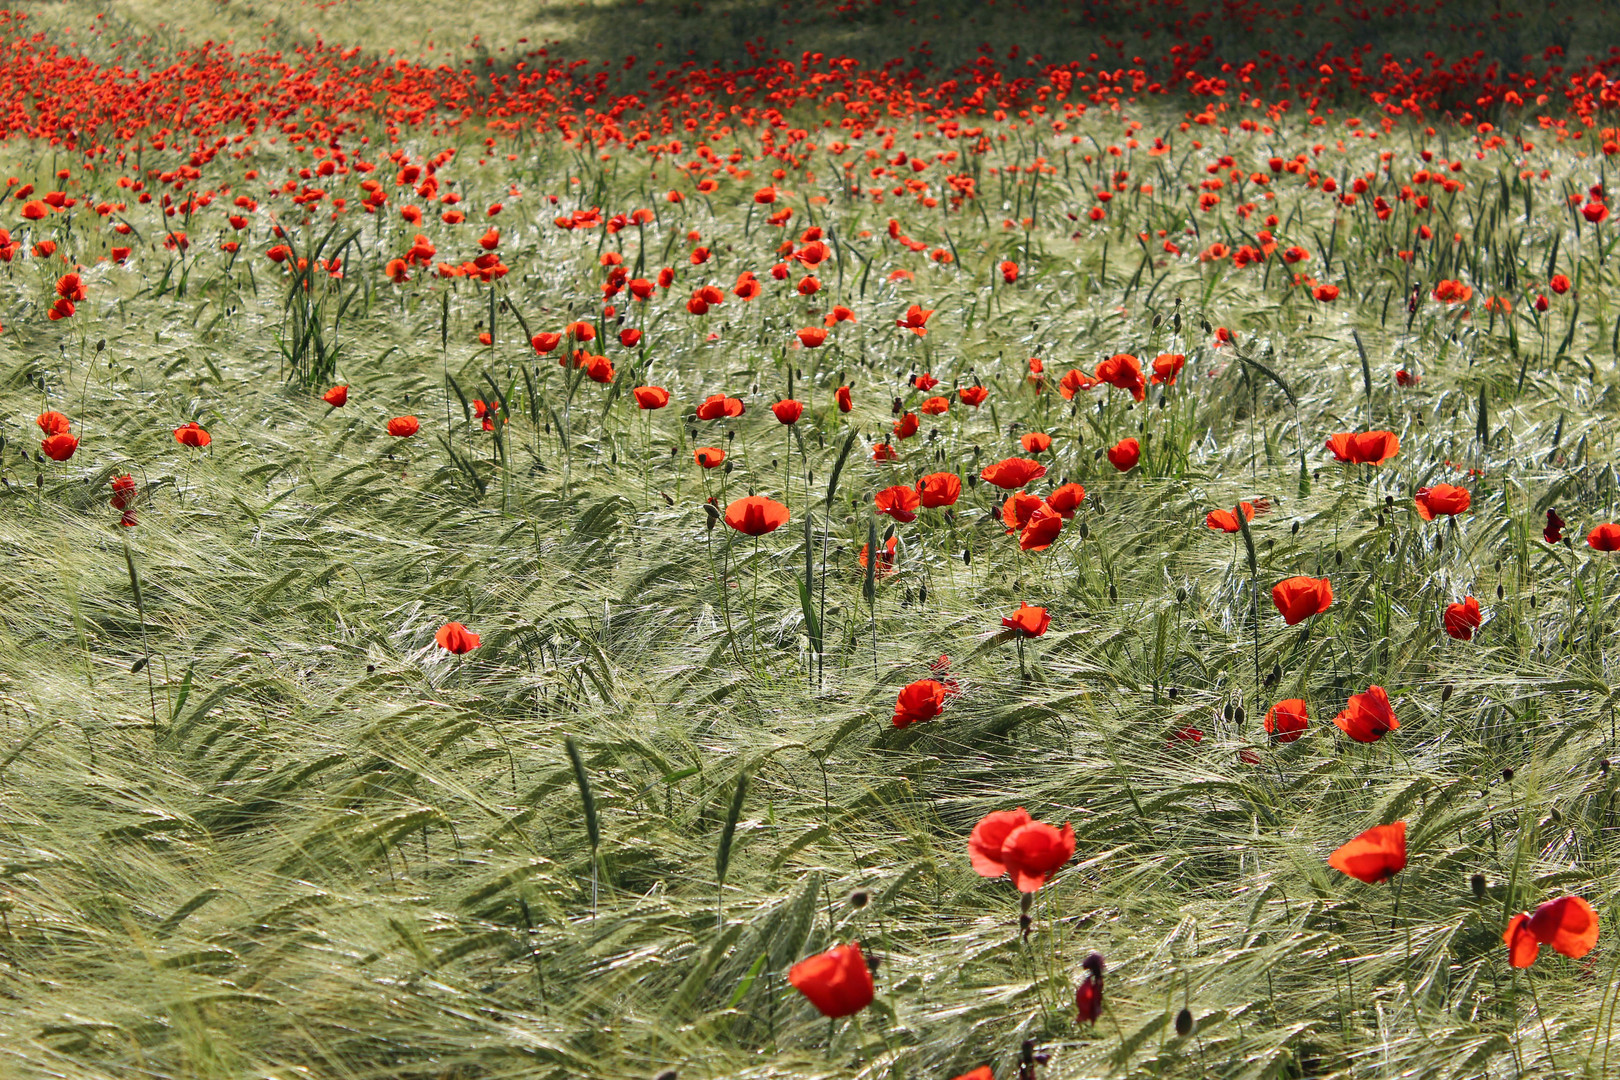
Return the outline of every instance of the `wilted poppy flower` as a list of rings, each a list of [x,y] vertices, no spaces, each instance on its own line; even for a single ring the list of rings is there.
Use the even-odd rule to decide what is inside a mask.
[[[855,1014],[871,1003],[874,997],[874,986],[869,967],[857,941],[806,959],[792,966],[788,974],[789,983],[808,999],[816,1009],[829,1018],[839,1018]]]
[[[1051,436],[1044,433],[1031,432],[1024,435],[1021,439],[1021,444],[1024,450],[1028,453],[1036,454],[1044,452],[1049,449],[1052,441]]]
[[[435,640],[439,647],[452,654],[461,655],[479,647],[481,643],[479,635],[472,632],[460,622],[449,622],[436,631]]]
[[[1276,703],[1267,710],[1263,720],[1263,728],[1268,735],[1283,743],[1296,741],[1308,727],[1308,714],[1306,704],[1302,699],[1284,699]]]
[[[420,426],[419,421],[415,416],[403,416],[390,419],[387,424],[387,431],[389,435],[402,438],[414,436],[418,431]]]
[[[734,501],[727,508],[724,515],[725,522],[730,528],[751,536],[759,536],[773,531],[789,521],[790,513],[787,507],[770,499],[758,496],[749,496]]]
[[[851,411],[852,407],[852,400],[850,388],[847,385],[836,388],[834,396],[836,405],[841,413],[847,413]]]
[[[910,683],[899,692],[893,715],[893,726],[901,728],[932,719],[942,712],[948,687],[936,680],[924,679]]]
[[[1086,973],[1076,990],[1077,1023],[1084,1022],[1095,1023],[1101,1014],[1103,1006],[1104,978],[1104,959],[1099,952],[1091,952],[1082,963]]]
[[[1366,743],[1375,742],[1388,732],[1399,729],[1399,723],[1393,712],[1386,691],[1380,686],[1370,685],[1365,692],[1350,696],[1345,709],[1336,716],[1334,722],[1343,732],[1355,741]]]
[[[1184,368],[1185,360],[1184,354],[1165,353],[1155,358],[1152,365],[1153,373],[1150,381],[1154,384],[1174,385],[1177,377]]]
[[[1453,638],[1466,641],[1471,640],[1473,633],[1481,624],[1481,611],[1479,603],[1476,598],[1468,595],[1463,602],[1448,604],[1443,616],[1443,623],[1446,633]]]
[[[1419,516],[1428,521],[1433,520],[1436,515],[1454,515],[1466,511],[1472,502],[1468,489],[1447,484],[1438,484],[1419,489],[1414,500]]]
[[[773,404],[771,408],[777,419],[784,425],[793,425],[801,418],[804,406],[801,402],[793,399],[784,399]]]
[[[1595,550],[1609,552],[1620,550],[1620,524],[1606,523],[1599,525],[1592,529],[1587,538],[1588,546]]]
[[[1140,363],[1135,356],[1127,353],[1114,354],[1098,364],[1095,373],[1098,380],[1131,393],[1134,399],[1139,402],[1145,400],[1145,385],[1143,373]]]
[[[1050,546],[1061,532],[1064,520],[1058,512],[1042,502],[1030,516],[1021,533],[1019,543],[1022,550],[1043,550]]]
[[[331,388],[322,395],[323,400],[333,408],[339,408],[346,405],[348,396],[348,385],[339,385]]]
[[[633,388],[632,393],[639,409],[644,410],[655,410],[664,408],[669,404],[670,395],[666,388],[648,385]]]
[[[1021,491],[1015,491],[1003,502],[1001,517],[1009,533],[1021,530],[1027,523],[1036,510],[1045,504],[1039,496]]]
[[[1396,455],[1400,447],[1399,439],[1390,431],[1369,431],[1360,433],[1345,433],[1335,434],[1326,440],[1325,446],[1339,462],[1355,464],[1380,464]]]
[[[696,411],[697,419],[706,421],[723,418],[731,418],[741,415],[745,410],[744,404],[740,399],[719,394],[709,395]]]
[[[719,466],[724,462],[726,454],[723,449],[711,447],[697,448],[693,455],[697,464],[706,469],[711,469]]]
[[[69,433],[71,425],[70,421],[64,414],[54,411],[48,411],[38,416],[36,422],[44,435],[49,436]]]
[[[192,421],[185,425],[174,430],[173,434],[176,442],[182,445],[195,448],[201,448],[210,445],[212,436],[196,422]]]
[[[1071,519],[1078,509],[1086,494],[1084,487],[1077,483],[1067,483],[1053,490],[1046,498],[1046,503],[1065,520]]]
[[[1421,380],[1420,376],[1403,368],[1397,370],[1395,374],[1395,379],[1398,386],[1403,387],[1409,387],[1418,384]]]
[[[1547,517],[1543,535],[1546,542],[1552,544],[1560,542],[1563,538],[1562,531],[1566,523],[1558,514],[1554,508],[1548,508]]]
[[[1002,627],[1017,631],[1019,635],[1026,637],[1037,637],[1045,634],[1050,622],[1050,616],[1046,608],[1021,604],[1014,614],[1002,618]]]
[[[988,398],[988,391],[985,387],[977,385],[960,388],[957,392],[958,399],[971,407],[978,407]]]
[[[876,513],[885,514],[902,523],[908,523],[916,520],[916,511],[920,504],[920,495],[913,487],[900,485],[886,488],[878,492],[875,497]]]
[[[1119,471],[1126,472],[1133,468],[1138,464],[1140,457],[1140,442],[1135,438],[1125,438],[1106,451],[1106,455],[1111,464]]]
[[[962,488],[961,480],[956,474],[948,472],[940,472],[923,476],[918,480],[917,490],[921,507],[936,508],[954,505],[959,499]]]
[[[1583,958],[1595,947],[1599,934],[1598,917],[1588,902],[1578,896],[1566,896],[1546,902],[1538,907],[1533,914],[1518,914],[1512,917],[1502,938],[1510,951],[1510,963],[1517,968],[1529,967],[1535,960],[1542,944],[1549,945],[1562,954],[1573,959]]]
[[[1297,576],[1279,582],[1273,587],[1272,596],[1275,606],[1284,619],[1286,625],[1293,625],[1307,618],[1326,611],[1333,601],[1330,579],[1318,579],[1302,576]]]
[[[1211,530],[1235,533],[1241,531],[1241,525],[1236,515],[1233,511],[1218,509],[1206,513],[1205,524]],[[1239,505],[1245,520],[1253,520],[1255,509],[1252,503],[1243,500]]]
[[[79,443],[79,438],[70,434],[63,433],[49,436],[41,442],[41,448],[45,455],[55,461],[62,462],[71,458],[75,452]]]
[[[1022,487],[1046,474],[1046,467],[1035,460],[1014,457],[1006,459],[984,468],[980,475],[983,480],[1004,490],[1014,490]]]
[[[1330,866],[1367,884],[1375,884],[1387,881],[1406,866],[1406,822],[1398,821],[1391,824],[1374,826],[1335,850],[1327,860]]]

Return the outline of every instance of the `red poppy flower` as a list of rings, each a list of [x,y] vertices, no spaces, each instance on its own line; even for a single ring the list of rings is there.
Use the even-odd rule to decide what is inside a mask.
[[[1021,488],[1046,474],[1045,466],[1033,460],[1015,457],[1005,459],[983,469],[980,475],[983,480],[1004,490],[1013,490]]]
[[[1218,509],[1209,512],[1206,516],[1205,521],[1206,527],[1212,530],[1233,533],[1241,532],[1241,525],[1236,515],[1233,511]],[[1253,520],[1255,509],[1252,503],[1243,500],[1239,505],[1245,520]]]
[[[670,395],[667,389],[657,386],[641,386],[633,388],[632,393],[639,409],[644,410],[652,410],[661,409],[667,406],[670,399]]]
[[[1340,290],[1336,285],[1328,284],[1318,284],[1312,291],[1313,298],[1318,302],[1329,303],[1336,301],[1340,294]]]
[[[824,344],[828,336],[828,330],[821,327],[807,327],[797,331],[797,337],[804,348],[818,348]]]
[[[1145,397],[1145,385],[1143,373],[1140,363],[1134,355],[1121,353],[1109,357],[1097,365],[1095,373],[1098,380],[1131,393],[1136,401],[1143,401]]]
[[[402,438],[414,436],[419,430],[419,420],[414,416],[401,416],[389,420],[387,424],[387,431],[389,435]]]
[[[731,418],[742,414],[746,408],[740,399],[726,396],[722,394],[709,395],[696,411],[697,419],[706,421],[723,418]]]
[[[895,563],[895,553],[897,548],[898,538],[892,535],[879,550],[875,572],[880,575],[893,571]],[[858,558],[859,565],[864,568],[868,565],[869,545],[863,544],[860,550]]]
[[[1100,381],[1089,376],[1077,369],[1071,369],[1063,376],[1058,385],[1060,395],[1066,400],[1072,400],[1077,392],[1102,385]]]
[[[1135,438],[1125,438],[1106,451],[1106,455],[1111,464],[1120,472],[1127,472],[1138,464],[1140,457],[1140,442]]]
[[[1276,703],[1268,709],[1263,720],[1263,728],[1268,735],[1283,743],[1296,741],[1308,727],[1308,714],[1306,704],[1302,699],[1284,699]]]
[[[793,399],[784,399],[773,404],[771,408],[779,422],[785,425],[791,425],[797,423],[802,416],[804,407],[802,403]]]
[[[196,422],[192,421],[180,428],[175,429],[173,433],[176,442],[182,445],[195,448],[201,448],[210,445],[212,436]]]
[[[1154,384],[1174,385],[1177,377],[1184,368],[1185,360],[1184,354],[1177,354],[1165,353],[1155,358],[1152,365],[1153,373],[1150,381]]]
[[[841,413],[847,413],[851,411],[852,407],[852,400],[850,388],[847,385],[838,387],[835,391],[835,401],[838,408]]]
[[[887,515],[900,523],[908,523],[916,520],[916,511],[920,504],[920,494],[910,486],[899,485],[886,488],[878,492],[875,497],[876,513]]]
[[[1447,279],[1439,282],[1434,289],[1432,294],[1434,299],[1442,303],[1451,304],[1466,303],[1473,295],[1472,288],[1460,281]]]
[[[81,275],[75,272],[70,272],[60,277],[56,285],[56,292],[59,297],[74,302],[83,302],[87,297],[87,292],[84,281]]]
[[[541,332],[534,335],[531,339],[531,345],[537,354],[544,355],[549,353],[556,349],[562,340],[563,334],[552,332]]]
[[[124,475],[115,478],[111,481],[112,493],[110,504],[113,508],[122,511],[130,509],[136,500],[137,485],[132,476]]]
[[[1084,487],[1077,483],[1067,483],[1053,490],[1046,498],[1046,503],[1065,520],[1071,519],[1078,509],[1086,494]]]
[[[913,303],[902,318],[896,320],[896,325],[901,328],[909,330],[920,337],[927,335],[926,323],[933,313],[934,309],[924,309]]]
[[[976,873],[987,878],[998,878],[1008,872],[1001,858],[1002,848],[1006,840],[1015,830],[1030,823],[1032,819],[1021,806],[1012,811],[997,811],[987,814],[973,829],[968,842],[968,850],[972,866]]]
[[[323,400],[333,408],[339,408],[346,405],[348,396],[348,385],[339,385],[331,388],[322,395]]]
[[[619,338],[622,346],[628,348],[632,348],[639,344],[643,336],[641,330],[633,328],[626,328],[620,331]]]
[[[1609,208],[1600,202],[1589,202],[1581,208],[1582,215],[1588,223],[1598,224],[1606,220],[1609,215]]]
[[[945,414],[949,409],[949,400],[941,396],[931,396],[923,401],[919,406],[919,411],[927,415],[936,416]]]
[[[1555,294],[1562,295],[1568,292],[1571,286],[1570,280],[1565,274],[1554,274],[1549,281],[1549,286]]]
[[[1471,640],[1473,633],[1481,625],[1481,611],[1479,603],[1476,598],[1468,595],[1463,602],[1449,604],[1444,612],[1443,623],[1446,633],[1453,638],[1466,641]]]
[[[1050,616],[1046,608],[1021,604],[1014,614],[1002,618],[1002,626],[1015,631],[1022,637],[1039,637],[1045,633],[1050,623]]]
[[[750,536],[760,536],[779,528],[789,520],[790,513],[787,507],[770,499],[758,496],[749,496],[734,501],[727,508],[724,515],[725,522],[730,528]]]
[[[1563,538],[1562,530],[1567,523],[1558,515],[1555,509],[1549,508],[1547,512],[1547,518],[1543,533],[1545,541],[1550,544],[1559,543]]]
[[[916,434],[919,428],[919,420],[914,413],[907,412],[893,425],[892,432],[895,437],[902,440],[909,438]]]
[[[872,452],[872,460],[876,463],[891,463],[898,460],[898,455],[891,443],[883,442],[874,445]]]
[[[1468,489],[1447,484],[1438,484],[1419,489],[1414,500],[1419,516],[1429,522],[1437,515],[1454,515],[1466,511],[1472,502]]]
[[[960,388],[957,392],[958,399],[968,405],[976,408],[988,398],[988,391],[985,387],[977,385]]]
[[[803,960],[792,966],[788,974],[789,983],[808,999],[816,1009],[829,1018],[840,1018],[858,1013],[873,1001],[874,986],[869,967],[857,941]]]
[[[942,713],[948,689],[943,683],[932,679],[923,679],[908,684],[898,694],[893,716],[893,726],[901,728],[930,720]]]
[[[1374,826],[1335,850],[1328,860],[1330,866],[1367,884],[1375,884],[1387,881],[1406,866],[1406,822],[1398,821],[1391,824]]]
[[[1014,284],[1018,278],[1019,268],[1017,262],[1008,261],[1004,261],[999,264],[999,269],[1006,284]]]
[[[1023,448],[1027,453],[1036,454],[1044,452],[1049,449],[1052,441],[1051,436],[1044,433],[1031,432],[1024,435],[1020,441]]]
[[[918,480],[917,490],[921,507],[929,508],[947,507],[955,504],[959,499],[962,488],[962,481],[956,474],[948,472],[940,472],[923,476]]]
[[[1344,710],[1335,717],[1334,722],[1343,732],[1355,741],[1366,743],[1376,742],[1390,731],[1398,730],[1400,725],[1392,710],[1386,691],[1380,686],[1370,685],[1365,692],[1350,697]]]
[[[697,464],[706,469],[710,469],[720,466],[726,458],[726,453],[723,449],[711,447],[697,448],[693,455]]]
[[[1511,919],[1502,939],[1509,949],[1511,966],[1521,968],[1530,966],[1536,958],[1542,944],[1550,945],[1557,951],[1573,959],[1583,958],[1595,947],[1599,933],[1597,915],[1588,902],[1578,896],[1566,896],[1542,904],[1531,915],[1517,914]]]
[[[1022,530],[1037,509],[1044,505],[1044,500],[1029,492],[1015,491],[1003,502],[1001,517],[1009,533]]]
[[[600,384],[607,384],[613,381],[615,374],[611,361],[606,355],[590,356],[586,369],[586,374],[591,380]]]
[[[953,1080],[994,1080],[992,1068],[987,1065],[983,1065],[957,1077]]]
[[[45,436],[49,436],[70,433],[70,421],[64,414],[54,411],[48,411],[38,416],[36,422]]]
[[[1021,533],[1019,543],[1022,550],[1043,550],[1050,546],[1061,532],[1064,520],[1058,512],[1047,505],[1043,501],[1030,516]]]
[[[1272,593],[1274,604],[1288,626],[1327,610],[1333,599],[1330,579],[1314,579],[1303,575],[1279,581],[1273,588]]]
[[[1595,550],[1608,552],[1620,550],[1620,524],[1606,523],[1599,525],[1592,529],[1587,538],[1588,546]]]
[[[1332,435],[1324,445],[1340,463],[1380,465],[1396,455],[1400,448],[1399,439],[1390,431],[1369,431],[1360,433],[1343,433]]]
[[[52,435],[44,439],[41,444],[41,448],[45,455],[55,461],[60,462],[66,461],[72,457],[78,447],[79,439],[71,434],[62,433]]]
[[[452,654],[461,655],[479,647],[481,643],[479,635],[470,631],[461,622],[449,622],[436,631],[435,640],[439,647]]]

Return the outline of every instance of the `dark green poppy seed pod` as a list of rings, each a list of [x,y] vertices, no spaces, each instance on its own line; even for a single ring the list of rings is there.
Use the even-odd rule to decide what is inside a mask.
[[[1443,688],[1441,694],[1441,702],[1443,704],[1449,701],[1453,694],[1454,688],[1453,684],[1448,683]]]
[[[857,909],[864,908],[869,902],[870,898],[869,893],[865,890],[855,890],[850,894],[849,899],[850,906]]]
[[[1177,1014],[1175,1020],[1175,1031],[1179,1037],[1186,1038],[1192,1034],[1195,1026],[1194,1018],[1189,1008],[1183,1007]]]
[[[1477,872],[1471,875],[1469,882],[1471,890],[1476,898],[1484,898],[1487,888],[1487,880],[1484,874]]]

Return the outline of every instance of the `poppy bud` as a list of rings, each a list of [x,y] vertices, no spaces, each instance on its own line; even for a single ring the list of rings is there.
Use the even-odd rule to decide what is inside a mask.
[[[1297,535],[1300,525],[1299,521],[1295,521],[1291,527],[1291,535]]]
[[[1185,1038],[1191,1035],[1194,1029],[1194,1019],[1190,1009],[1183,1007],[1178,1013],[1175,1019],[1175,1031],[1179,1037]]]
[[[707,522],[706,527],[711,532],[719,520],[720,516],[718,508],[711,503],[705,503],[704,506],[707,516]]]
[[[854,890],[849,897],[849,902],[852,907],[858,909],[864,908],[868,903],[870,898],[868,892],[864,890]]]
[[[653,1080],[677,1080],[678,1076],[677,1070],[673,1069],[668,1069],[658,1073]]]
[[[1397,549],[1395,541],[1391,540],[1388,547],[1388,552],[1390,557],[1395,557]]]
[[[1343,556],[1342,551],[1335,550],[1335,561],[1336,565],[1341,566],[1343,565]]]
[[[1082,540],[1089,538],[1089,527],[1086,522],[1082,521],[1079,527],[1079,535]]]
[[[730,474],[733,470],[734,462],[728,461],[723,464],[723,470],[726,474]]]
[[[1502,776],[1504,781],[1510,782],[1514,779],[1515,771],[1512,767],[1504,767],[1502,771]]]
[[[962,556],[965,565],[971,565],[971,553],[970,549],[964,549]]]
[[[1172,686],[1166,690],[1168,698],[1172,700],[1176,699],[1179,693],[1178,687]]]
[[[926,604],[927,600],[927,586],[920,586],[919,591],[918,600],[919,604]]]
[[[375,664],[367,664],[366,667],[367,673],[371,674],[375,672]]]
[[[1454,691],[1454,685],[1448,683],[1443,688],[1441,694],[1441,702],[1443,704],[1449,701]]]
[[[1442,552],[1444,545],[1444,540],[1442,535],[1437,534],[1435,540],[1435,548],[1437,553]]]
[[[1503,586],[1499,583],[1496,589],[1497,600],[1501,601],[1504,597],[1504,591]]]
[[[1118,596],[1117,589],[1114,584],[1110,584],[1109,591],[1109,597],[1111,602],[1117,602]]]
[[[1233,718],[1236,723],[1242,724],[1246,717],[1246,711],[1240,703],[1233,710]]]
[[[106,346],[106,342],[104,338],[98,340],[96,347],[96,352],[99,353],[105,350]]]
[[[1487,887],[1487,880],[1484,874],[1475,872],[1470,878],[1470,888],[1476,898],[1484,898]]]

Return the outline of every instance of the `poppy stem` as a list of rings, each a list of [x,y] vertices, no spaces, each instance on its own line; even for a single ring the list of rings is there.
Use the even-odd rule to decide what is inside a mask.
[[[1559,1071],[1555,1059],[1549,1031],[1535,989],[1535,980],[1527,974],[1525,980],[1529,987],[1533,1005],[1536,1011],[1538,1021],[1542,1030],[1547,1051],[1548,1061],[1552,1074],[1557,1075]]]

